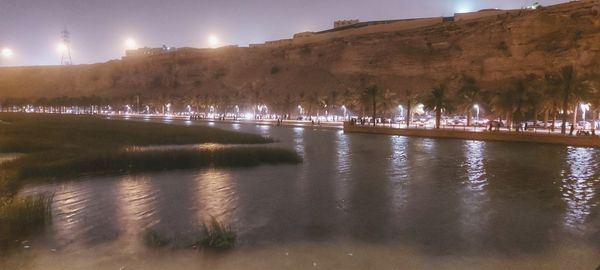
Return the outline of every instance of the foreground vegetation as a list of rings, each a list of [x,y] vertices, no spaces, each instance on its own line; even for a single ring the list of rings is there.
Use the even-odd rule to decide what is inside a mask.
[[[217,251],[226,251],[236,246],[237,234],[229,225],[225,225],[224,223],[219,221],[214,217],[211,216],[210,220],[202,224],[201,229],[202,229],[201,233],[198,237],[194,236],[191,238],[198,239],[191,247],[202,250]],[[163,231],[155,229],[146,229],[142,235],[142,241],[147,248],[156,249],[168,247],[173,248],[178,248],[174,243],[175,242],[172,235],[170,236]]]
[[[199,243],[201,247],[206,248],[221,250],[225,250],[234,247],[237,236],[230,226],[227,226],[217,220],[212,216],[210,223],[203,225],[203,230],[204,234],[203,238]]]
[[[15,234],[15,229],[32,227],[34,223],[43,225],[47,219],[51,197],[20,198],[14,197],[20,186],[27,181],[38,181],[70,178],[90,175],[131,173],[162,170],[198,168],[212,166],[253,166],[265,163],[298,163],[302,160],[293,150],[255,145],[273,142],[271,138],[205,127],[192,127],[150,123],[102,119],[89,116],[26,114],[0,113],[0,153],[26,153],[16,159],[0,163],[0,238],[8,233]],[[141,151],[135,148],[146,146],[200,144],[204,143],[227,144],[252,144],[256,146],[243,146],[198,148],[169,148]]]
[[[41,195],[22,197],[10,197],[0,198],[0,244],[8,242],[8,241],[43,229],[51,220],[51,209],[52,195]]]

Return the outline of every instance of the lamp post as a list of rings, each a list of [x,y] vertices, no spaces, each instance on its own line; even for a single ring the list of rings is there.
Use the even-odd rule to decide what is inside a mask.
[[[473,124],[475,130],[479,122],[479,116],[480,108],[478,104],[476,104],[472,107],[474,107],[475,110],[476,108],[476,122],[474,126]]]
[[[590,106],[589,104],[580,104],[580,107],[582,111],[582,114],[583,122],[585,122],[586,114],[587,111],[589,110]]]
[[[400,119],[402,119],[406,120],[406,118],[404,116],[404,109],[402,105],[398,105],[398,109],[400,110]],[[399,124],[400,126],[400,121]]]

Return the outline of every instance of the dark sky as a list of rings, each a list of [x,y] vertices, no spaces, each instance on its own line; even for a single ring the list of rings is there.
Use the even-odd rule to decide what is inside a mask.
[[[102,62],[123,56],[126,38],[134,38],[139,46],[159,47],[164,44],[177,47],[207,47],[208,35],[217,35],[223,44],[237,44],[244,46],[250,43],[259,43],[264,41],[291,37],[294,33],[304,31],[316,31],[331,28],[334,19],[358,18],[362,21],[451,15],[456,11],[471,11],[487,8],[520,8],[536,1],[511,0],[323,0],[108,0],[0,0],[0,48],[9,46],[15,53],[10,59],[0,59],[0,65],[47,65],[60,63],[60,54],[57,47],[63,25],[67,25],[72,34],[72,55],[74,64]],[[548,0],[539,2],[544,5],[559,3],[565,0]]]

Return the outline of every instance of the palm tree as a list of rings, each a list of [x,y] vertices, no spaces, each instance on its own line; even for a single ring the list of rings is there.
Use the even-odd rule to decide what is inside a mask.
[[[406,125],[407,129],[409,127],[413,112],[412,108],[417,105],[417,95],[410,89],[406,89],[404,93],[404,97],[403,97],[406,107],[406,112],[405,117]]]
[[[592,135],[595,135],[596,125],[597,120],[599,112],[600,112],[600,90],[597,85],[593,85],[595,86],[593,90],[590,94],[590,102],[589,102],[591,107],[590,112],[592,116],[592,122],[591,129]]]
[[[308,113],[309,119],[312,119],[313,111],[313,106],[320,106],[320,97],[316,91],[313,91],[306,96],[305,100],[306,106],[308,109]]]
[[[448,111],[452,110],[451,99],[447,97],[446,88],[444,84],[434,87],[424,101],[425,109],[430,110],[434,110],[436,115],[435,124],[435,128],[440,129],[441,115],[443,111]]]
[[[566,129],[567,113],[573,90],[573,87],[576,81],[577,76],[574,69],[572,65],[568,65],[561,68],[562,90],[562,107],[563,113],[562,117],[561,134],[566,134]]]
[[[474,78],[464,75],[462,81],[462,87],[459,89],[457,97],[458,109],[463,112],[467,114],[467,126],[471,126],[472,116],[472,110],[475,105],[480,102],[481,95],[481,91],[479,87],[478,87]]]
[[[552,114],[552,121],[551,130],[554,131],[556,121],[557,113],[560,107],[561,95],[560,80],[559,76],[549,73],[544,74],[543,89],[544,87],[543,94],[545,97],[542,102],[542,107],[544,110],[544,127],[547,127],[548,119],[550,114]]]
[[[492,112],[494,112],[501,120],[503,115],[505,116],[507,129],[511,130],[512,116],[514,108],[514,100],[512,96],[511,89],[505,90],[500,90],[495,92],[492,97],[490,103]]]
[[[563,121],[561,128],[561,134],[566,134],[566,124],[567,114],[569,107],[574,108],[573,113],[572,125],[576,124],[578,105],[580,101],[584,100],[590,96],[594,88],[593,83],[598,80],[594,75],[579,77],[572,65],[568,65],[561,69],[561,81],[562,91],[561,95],[562,99]]]
[[[376,124],[377,108],[377,97],[379,94],[380,90],[378,86],[374,84],[372,84],[364,89],[363,96],[369,98],[367,99],[371,101],[372,108],[372,112],[373,126],[377,125]]]
[[[379,106],[380,110],[383,112],[383,116],[385,119],[388,114],[388,112],[393,111],[397,108],[397,104],[399,103],[397,94],[389,89],[385,89],[382,93],[381,90],[379,94],[379,98],[381,101],[379,102]],[[391,118],[393,118],[393,115],[391,115]],[[390,124],[391,126],[391,122],[390,120]]]

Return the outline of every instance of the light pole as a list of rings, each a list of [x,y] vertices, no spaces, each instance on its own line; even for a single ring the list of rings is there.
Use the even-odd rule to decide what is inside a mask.
[[[402,119],[406,120],[404,116],[404,109],[402,105],[398,105],[398,109],[400,110],[400,119]],[[402,122],[399,122],[399,126],[400,128],[400,123]]]
[[[582,111],[582,114],[583,122],[585,122],[586,111],[588,111],[590,107],[590,105],[588,104],[580,104],[580,107]]]
[[[479,122],[479,116],[480,108],[478,104],[475,104],[474,107],[476,110],[476,121]]]

